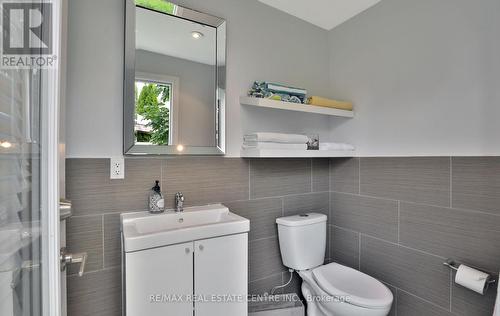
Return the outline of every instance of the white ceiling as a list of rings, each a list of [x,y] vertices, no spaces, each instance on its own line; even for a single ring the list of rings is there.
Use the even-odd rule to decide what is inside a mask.
[[[330,30],[381,1],[382,0],[257,0],[263,3],[301,19],[327,30]]]
[[[182,19],[164,14],[136,7],[136,48],[157,53],[215,66],[216,56],[216,29],[212,27],[206,26]],[[200,32],[205,35],[199,39],[194,39],[191,34],[194,31]]]

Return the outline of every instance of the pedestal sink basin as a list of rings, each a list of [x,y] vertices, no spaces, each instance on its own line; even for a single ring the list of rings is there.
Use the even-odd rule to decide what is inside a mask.
[[[184,242],[221,236],[249,232],[249,220],[230,212],[228,208],[220,204],[214,205],[198,206],[185,208],[183,212],[176,213],[172,210],[159,214],[151,214],[148,212],[127,213],[121,214],[121,226],[123,237],[123,248],[125,252],[130,252],[182,243]]]

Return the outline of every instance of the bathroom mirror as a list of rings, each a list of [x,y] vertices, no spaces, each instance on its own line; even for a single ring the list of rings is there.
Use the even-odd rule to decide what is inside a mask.
[[[183,7],[164,0],[126,0],[125,39],[124,100],[124,153],[131,155],[145,155],[149,154],[170,155],[186,154],[191,155],[221,155],[225,153],[225,96],[226,24],[223,19]]]

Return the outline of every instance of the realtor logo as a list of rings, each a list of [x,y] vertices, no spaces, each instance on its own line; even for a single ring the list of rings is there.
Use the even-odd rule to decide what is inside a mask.
[[[54,66],[53,65],[56,58],[53,54],[52,31],[53,33],[52,13],[53,7],[52,3],[33,0],[33,1],[1,1],[2,15],[2,51],[1,66],[9,68],[37,68]]]

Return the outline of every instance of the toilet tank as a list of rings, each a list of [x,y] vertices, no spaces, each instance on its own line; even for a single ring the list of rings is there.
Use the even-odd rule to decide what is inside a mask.
[[[313,213],[302,214],[278,218],[276,220],[278,227],[278,233],[280,249],[283,263],[286,267],[299,271],[313,268],[318,266],[323,265],[325,256],[327,232],[327,216],[323,214]]]

